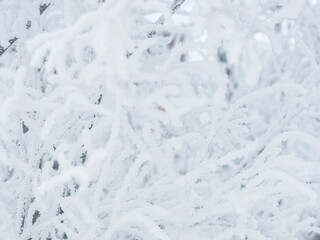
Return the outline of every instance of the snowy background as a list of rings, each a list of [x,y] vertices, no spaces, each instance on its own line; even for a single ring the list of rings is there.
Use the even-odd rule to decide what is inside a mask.
[[[320,2],[316,0],[0,0],[0,240],[52,240],[57,239],[90,240],[320,240]]]

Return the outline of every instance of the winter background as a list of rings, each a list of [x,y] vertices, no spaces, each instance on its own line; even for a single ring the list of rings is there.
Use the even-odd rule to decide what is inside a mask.
[[[0,240],[47,240],[62,239],[85,240],[320,240],[320,0],[52,0],[0,0]]]

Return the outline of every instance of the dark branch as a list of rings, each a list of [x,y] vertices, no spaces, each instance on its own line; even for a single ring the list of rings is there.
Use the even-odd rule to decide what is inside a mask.
[[[42,15],[47,8],[52,4],[50,3],[48,4],[41,4],[39,8],[40,15]]]
[[[0,47],[0,56],[4,54],[18,39],[19,38],[15,37],[9,40],[10,45],[6,48],[5,48],[1,46]]]

